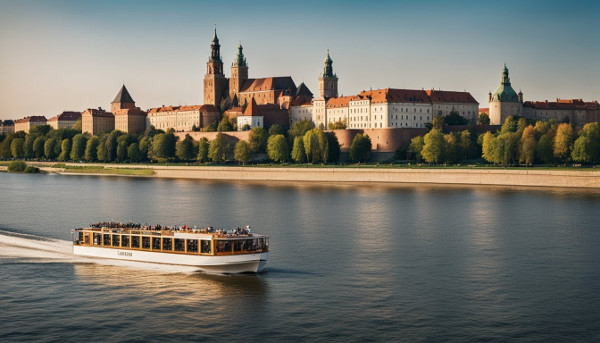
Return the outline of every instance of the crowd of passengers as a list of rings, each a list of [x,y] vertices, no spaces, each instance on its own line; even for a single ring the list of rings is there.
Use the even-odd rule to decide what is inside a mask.
[[[251,231],[250,224],[242,228],[238,227],[235,229],[229,230],[219,229],[215,229],[211,226],[204,228],[190,227],[186,225],[180,226],[172,226],[152,225],[128,222],[130,223],[112,222],[98,222],[90,225],[90,228],[101,228],[124,229],[134,229],[154,231],[160,231],[164,230],[169,231],[176,231],[200,233],[214,233],[221,236],[251,236]]]

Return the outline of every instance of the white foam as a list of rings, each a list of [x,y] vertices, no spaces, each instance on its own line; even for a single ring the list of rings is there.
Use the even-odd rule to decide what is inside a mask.
[[[45,238],[27,234],[23,234],[0,230],[0,258],[15,258],[22,259],[31,263],[50,263],[55,262],[78,263],[93,263],[139,269],[159,271],[166,273],[193,273],[197,271],[197,268],[185,266],[166,265],[132,261],[117,260],[87,257],[72,254],[72,242],[64,240]]]

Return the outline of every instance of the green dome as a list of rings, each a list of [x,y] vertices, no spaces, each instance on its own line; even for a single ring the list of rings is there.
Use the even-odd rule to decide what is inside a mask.
[[[508,69],[505,64],[504,66],[501,79],[501,83],[493,94],[491,101],[506,102],[519,102],[519,98],[517,94],[511,86]]]

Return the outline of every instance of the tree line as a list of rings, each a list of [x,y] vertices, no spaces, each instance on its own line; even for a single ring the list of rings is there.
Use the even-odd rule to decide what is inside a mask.
[[[256,127],[250,130],[248,141],[241,140],[233,145],[224,133],[220,133],[211,141],[205,138],[195,141],[189,134],[179,141],[172,129],[165,131],[150,127],[141,135],[125,133],[118,130],[98,135],[81,134],[81,129],[64,129],[54,130],[48,125],[33,126],[28,134],[22,131],[0,136],[0,159],[13,159],[101,162],[146,162],[150,161],[165,162],[180,162],[223,163],[232,159],[242,164],[246,164],[258,157],[266,157],[274,162],[283,163],[287,162],[304,163],[338,163],[340,155],[340,145],[335,134],[315,128],[313,123],[308,120],[303,120],[296,123],[288,130],[276,124],[267,129]],[[352,161],[363,162],[368,160],[371,152],[371,143],[368,136],[356,135],[350,148],[350,157]]]
[[[439,120],[434,119],[433,127],[426,135],[413,138],[409,147],[409,151],[415,154],[417,159],[430,163],[456,163],[481,158],[489,163],[506,166],[510,165],[561,164],[576,162],[585,164],[600,163],[600,127],[598,122],[585,124],[577,133],[571,123],[560,123],[554,120],[548,121],[533,121],[517,116],[509,116],[499,130],[494,133],[489,131],[483,134],[477,135],[469,131],[445,133]]]

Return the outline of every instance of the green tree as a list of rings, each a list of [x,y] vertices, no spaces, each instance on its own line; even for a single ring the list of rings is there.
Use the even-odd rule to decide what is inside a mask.
[[[253,127],[249,135],[249,142],[252,149],[253,153],[257,154],[259,153],[266,152],[267,143],[268,135],[267,131],[261,127]]]
[[[478,125],[490,125],[490,119],[488,114],[486,113],[480,113],[478,119]]]
[[[84,158],[85,160],[90,162],[94,162],[98,160],[98,147],[100,143],[100,139],[96,136],[92,136],[87,142],[84,154]]]
[[[87,143],[87,137],[82,134],[78,134],[74,136],[72,144],[71,153],[71,160],[75,161],[79,161],[83,159],[85,154],[85,150]]]
[[[35,157],[39,159],[44,157],[44,149],[45,139],[43,136],[39,136],[34,140],[33,147],[33,153]]]
[[[19,159],[24,157],[24,144],[25,140],[22,138],[17,138],[12,140],[11,145],[11,151],[12,157],[17,158]]]
[[[511,115],[506,118],[504,123],[501,128],[501,133],[509,132],[513,132],[517,131],[517,125],[518,123],[514,116]]]
[[[127,149],[127,155],[129,160],[133,162],[140,162],[144,156],[140,150],[139,146],[141,146],[136,142],[132,142]]]
[[[553,159],[553,147],[552,140],[548,134],[543,134],[540,138],[537,145],[536,150],[536,156],[539,161],[546,164],[551,163]]]
[[[330,122],[328,125],[328,129],[330,130],[345,129],[347,128],[347,124],[345,118],[344,120],[340,120],[335,122]]]
[[[103,162],[107,161],[108,157],[108,152],[106,146],[106,142],[108,138],[108,136],[107,135],[103,135],[100,139],[99,143],[97,147],[97,154],[96,156],[98,161]]]
[[[82,119],[81,117],[77,119],[72,129],[78,131],[80,134],[82,131]]]
[[[451,111],[448,115],[443,118],[446,125],[467,125],[469,124],[469,120],[460,115],[457,111]]]
[[[508,132],[500,134],[497,138],[497,142],[499,149],[499,153],[500,163],[505,166],[514,163],[518,160],[518,147],[520,136],[515,132]]]
[[[328,151],[327,158],[328,156],[327,162],[333,162],[335,163],[339,161],[339,160],[341,149],[338,139],[335,133],[333,132],[325,132],[324,134],[327,139],[327,145]]]
[[[424,144],[423,149],[421,153],[425,161],[429,163],[439,163],[443,160],[444,154],[444,148],[445,142],[443,133],[438,129],[434,128],[428,133],[424,137]]]
[[[538,120],[535,124],[534,129],[535,127],[536,135],[537,137],[541,138],[541,136],[547,133],[550,128],[550,123],[546,121]]]
[[[437,130],[442,131],[444,126],[444,118],[441,116],[435,116],[433,119],[432,124],[432,128]]]
[[[475,153],[475,145],[472,138],[471,131],[465,130],[460,133],[459,142],[459,150],[462,156],[459,156],[459,160],[467,160],[473,157]]]
[[[105,143],[107,153],[106,160],[109,161],[115,161],[117,158],[117,154],[118,138],[123,134],[121,131],[117,130],[113,130],[113,131],[109,133]]]
[[[29,129],[29,134],[31,134],[35,136],[45,136],[52,130],[53,130],[51,126],[46,124],[47,125],[38,125],[31,127],[30,131]]]
[[[12,134],[7,135],[0,145],[0,157],[3,158],[11,158],[12,156],[11,147],[12,141],[14,138]]]
[[[411,139],[411,142],[409,146],[409,152],[414,153],[415,157],[418,162],[422,161],[422,157],[421,153],[424,145],[424,140],[423,136],[416,136]]]
[[[527,119],[521,117],[521,118],[518,119],[517,124],[517,129],[516,131],[520,137],[522,134],[525,129],[528,125]]]
[[[491,132],[487,131],[483,136],[482,145],[482,157],[487,161],[493,163],[499,163],[499,161],[496,143],[496,138]]]
[[[321,161],[321,153],[319,143],[319,138],[317,134],[315,134],[321,130],[315,128],[315,129],[309,131],[304,135],[303,140],[305,150],[307,159],[307,161],[313,163],[317,163]]]
[[[307,119],[303,119],[299,121],[298,121],[292,125],[290,129],[288,130],[288,134],[289,142],[291,143],[294,141],[295,137],[304,137],[304,135],[309,131],[316,127],[315,126],[313,122]]]
[[[535,128],[531,124],[523,130],[519,146],[519,162],[528,165],[532,165],[535,161],[537,147],[536,132]]]
[[[458,139],[454,133],[449,133],[444,135],[444,139],[445,143],[443,149],[443,160],[447,163],[456,163],[462,154],[459,144]]]
[[[164,162],[172,159],[175,157],[176,143],[176,138],[174,134],[168,131],[167,133],[155,135],[153,139],[152,146],[152,156],[159,161]]]
[[[271,136],[279,134],[284,134],[284,131],[282,127],[278,124],[272,124],[268,131],[268,135]]]
[[[292,159],[297,163],[302,163],[306,162],[306,157],[305,150],[303,142],[303,138],[302,136],[298,136],[294,138],[294,143],[291,155]]]
[[[24,146],[24,157],[29,159],[30,158],[34,158],[35,156],[33,149],[33,144],[35,140],[37,137],[31,134],[27,134],[25,139]]]
[[[8,171],[11,172],[24,172],[27,167],[27,165],[25,162],[21,161],[13,161],[9,163],[8,167]]]
[[[269,137],[267,147],[267,152],[270,159],[277,162],[287,162],[289,155],[289,150],[288,146],[287,141],[283,134],[279,134]]]
[[[582,129],[579,137],[575,140],[572,153],[571,155],[574,161],[585,163],[595,163],[600,162],[600,127],[599,123],[586,123]]]
[[[234,158],[235,160],[244,164],[248,163],[252,157],[252,150],[249,143],[243,140],[239,140],[235,146],[234,153]]]
[[[230,145],[224,133],[219,133],[214,140],[210,142],[208,156],[213,162],[218,163],[222,163],[226,161],[227,155],[229,153]]]
[[[61,152],[57,159],[60,161],[65,161],[69,160],[70,156],[71,148],[71,140],[68,138],[66,138],[62,140],[61,145]]]
[[[574,135],[574,131],[572,126],[567,123],[562,123],[558,125],[556,134],[554,138],[553,152],[555,157],[559,160],[566,162],[570,156],[571,151],[573,142]]]
[[[148,157],[148,153],[150,149],[151,141],[151,137],[147,136],[143,136],[140,140],[138,150],[139,150],[142,157],[141,161],[142,160],[146,160]]]
[[[222,118],[217,127],[217,131],[222,132],[232,131],[233,129],[232,125],[231,124],[227,115],[223,115]]]
[[[365,162],[369,160],[371,152],[372,147],[371,138],[367,135],[363,135],[359,133],[354,137],[350,147],[349,156],[352,161],[357,162]]]
[[[194,141],[189,134],[186,134],[185,138],[176,144],[176,156],[181,160],[185,161],[189,161],[194,159],[196,155],[194,152]]]
[[[44,154],[46,158],[47,159],[52,160],[56,158],[55,150],[57,143],[58,145],[56,138],[53,138],[53,137],[46,140],[44,146]]]
[[[206,137],[201,137],[198,143],[198,153],[197,158],[198,162],[203,163],[209,162],[208,161],[209,143]]]
[[[117,146],[117,162],[124,162],[127,158],[128,148],[128,144],[126,139],[118,141]]]

